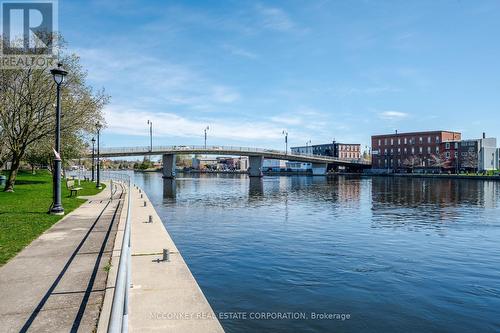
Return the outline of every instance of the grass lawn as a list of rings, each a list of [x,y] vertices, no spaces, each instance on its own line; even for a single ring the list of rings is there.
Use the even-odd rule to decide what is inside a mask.
[[[9,259],[13,257],[32,241],[64,216],[49,215],[47,212],[52,202],[52,176],[48,171],[43,170],[34,175],[29,172],[20,172],[17,178],[13,193],[9,193],[3,192],[3,186],[0,187],[0,266],[6,263]],[[66,187],[65,181],[63,179],[62,188],[62,202],[66,214],[74,210],[87,200],[74,197],[69,198],[70,192]],[[95,183],[82,181],[80,187],[84,188],[78,194],[83,196],[96,194],[102,190],[95,189]]]

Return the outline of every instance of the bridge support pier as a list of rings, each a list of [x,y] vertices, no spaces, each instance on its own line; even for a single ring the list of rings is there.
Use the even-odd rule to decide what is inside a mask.
[[[312,174],[315,175],[326,175],[327,171],[327,163],[312,163]]]
[[[262,177],[263,175],[262,169],[264,157],[262,156],[249,156],[249,165],[248,172],[250,177]]]
[[[163,178],[171,179],[175,178],[176,174],[175,175],[176,161],[176,155],[174,154],[165,154],[162,156],[163,168]]]

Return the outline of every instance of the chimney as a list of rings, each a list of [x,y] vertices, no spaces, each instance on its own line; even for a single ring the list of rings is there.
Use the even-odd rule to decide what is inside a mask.
[[[396,128],[395,133],[396,134],[398,134],[398,130]]]
[[[482,136],[484,140],[486,137],[486,135],[484,131],[483,133],[483,136]]]

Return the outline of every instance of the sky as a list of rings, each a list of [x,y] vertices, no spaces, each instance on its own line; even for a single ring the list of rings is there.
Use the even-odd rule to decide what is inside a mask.
[[[370,136],[395,131],[453,130],[462,132],[462,138],[478,138],[485,132],[500,139],[500,1],[380,1],[357,0],[347,1],[205,1],[59,0],[59,28],[67,43],[69,52],[77,53],[88,72],[88,82],[96,89],[104,88],[112,100],[104,109],[107,125],[102,135],[103,147],[144,146],[149,144],[148,119],[153,121],[154,145],[203,145],[204,130],[208,125],[208,145],[228,145],[284,149],[283,129],[289,132],[289,146],[326,143],[333,141],[370,145]]]

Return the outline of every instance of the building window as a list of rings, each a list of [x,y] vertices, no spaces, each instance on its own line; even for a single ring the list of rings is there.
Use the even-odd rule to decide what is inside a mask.
[[[394,143],[394,141],[391,137],[390,142],[390,144],[393,145]]]
[[[450,158],[450,152],[446,151],[448,152],[445,152],[445,156],[447,159]]]
[[[398,145],[402,144],[401,143],[401,139],[399,137],[398,139]]]
[[[411,153],[414,154],[415,153],[415,149],[413,146],[411,149]]]
[[[398,154],[401,153],[401,148],[398,148]]]
[[[407,138],[405,136],[404,141],[405,146],[407,143]]]
[[[378,146],[382,145],[381,144],[381,139],[378,139]]]
[[[427,147],[427,153],[430,154],[431,152],[431,147]],[[430,140],[430,137],[429,138]]]
[[[439,152],[439,147],[435,147],[437,148],[435,150],[437,155]]]
[[[437,144],[438,143],[440,142],[439,136],[436,136],[435,140]]]
[[[419,153],[422,154],[423,152],[423,147],[419,147]]]
[[[387,145],[387,138],[385,138],[384,141],[384,145]]]
[[[405,155],[407,152],[407,148],[405,146],[404,151]]]
[[[454,153],[454,157],[457,158],[458,157],[458,153],[456,150]]]
[[[429,145],[431,142],[431,137],[429,136],[427,142],[428,140]]]
[[[387,149],[384,149],[384,153],[387,154]]]
[[[423,142],[423,137],[419,137],[419,143],[422,144]]]
[[[445,147],[445,149],[450,149],[450,143],[448,142],[446,142]]]
[[[393,153],[393,149],[391,147],[390,152],[392,155]]]
[[[458,150],[458,142],[455,142],[454,146],[456,150],[457,148]]]

